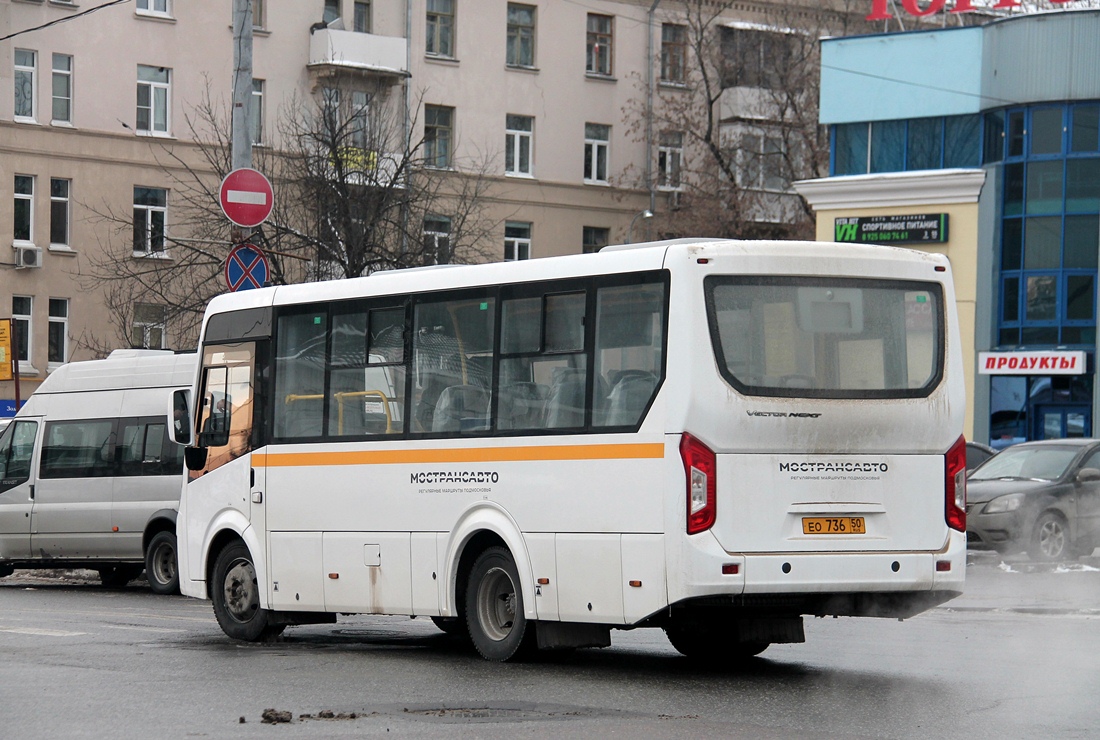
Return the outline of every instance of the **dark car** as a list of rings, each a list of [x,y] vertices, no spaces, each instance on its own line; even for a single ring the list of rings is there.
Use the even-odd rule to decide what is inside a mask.
[[[998,451],[987,445],[972,441],[966,442],[966,469],[968,474],[998,452]]]
[[[1002,553],[1026,551],[1033,560],[1054,561],[1091,553],[1100,541],[1100,439],[1063,439],[1022,443],[1006,448],[971,473],[967,482],[967,524],[968,546],[977,549],[994,549]]]

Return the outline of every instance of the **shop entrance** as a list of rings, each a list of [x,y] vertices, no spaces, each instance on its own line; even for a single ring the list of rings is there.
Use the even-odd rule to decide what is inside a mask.
[[[1031,440],[1089,437],[1092,433],[1091,407],[1082,405],[1059,405],[1043,404],[1034,406],[1034,424]]]

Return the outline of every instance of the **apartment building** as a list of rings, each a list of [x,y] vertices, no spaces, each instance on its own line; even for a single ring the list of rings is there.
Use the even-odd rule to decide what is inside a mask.
[[[488,179],[486,212],[494,226],[479,243],[479,259],[524,259],[596,250],[605,244],[657,236],[658,217],[676,207],[693,155],[689,137],[648,115],[664,101],[682,98],[690,80],[689,19],[681,2],[590,0],[582,4],[552,0],[306,0],[288,3],[253,0],[253,87],[250,128],[254,154],[277,150],[286,119],[321,97],[395,108],[428,169],[460,173],[478,168]],[[196,296],[225,289],[216,276],[230,244],[230,225],[216,213],[202,224],[182,209],[197,191],[183,192],[180,182],[201,182],[217,193],[211,145],[228,141],[229,132],[209,127],[218,112],[228,117],[234,73],[233,0],[139,0],[80,4],[66,0],[0,0],[0,162],[0,205],[11,215],[0,220],[0,238],[12,246],[0,256],[0,314],[14,319],[24,399],[52,368],[121,346],[185,347],[194,341],[194,321],[177,323],[165,292],[94,279],[122,259],[132,274],[203,255],[205,272],[182,270],[173,281],[201,280],[183,289]],[[775,23],[774,10],[794,8],[804,20],[821,3],[729,2],[718,24],[742,41],[738,65],[751,67],[724,97],[722,117],[761,155],[778,155],[784,143],[745,131],[753,87],[766,88],[767,38],[792,31]],[[737,161],[760,191],[791,197],[787,182],[763,158],[762,162]],[[452,227],[445,211],[423,217],[423,239],[446,241]],[[0,383],[0,399],[14,399],[12,383]]]

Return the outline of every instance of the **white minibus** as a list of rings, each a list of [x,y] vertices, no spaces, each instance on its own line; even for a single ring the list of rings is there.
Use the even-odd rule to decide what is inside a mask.
[[[16,569],[97,569],[105,586],[122,586],[145,571],[151,588],[158,593],[178,593],[176,554],[176,521],[183,468],[183,447],[171,441],[176,414],[171,408],[173,391],[187,392],[196,372],[197,355],[151,350],[114,350],[107,359],[68,363],[51,372],[0,436],[0,576],[8,576]],[[187,406],[181,406],[177,415],[183,420]]]
[[[428,615],[444,630],[467,635],[484,658],[504,661],[544,648],[607,646],[612,629],[663,628],[678,651],[702,659],[736,661],[778,643],[802,642],[804,615],[909,617],[960,594],[965,564],[964,384],[950,265],[943,256],[889,247],[822,243],[676,240],[531,261],[384,272],[357,279],[260,289],[213,299],[203,321],[193,417],[179,520],[181,590],[211,600],[221,628],[234,639],[261,640],[295,624],[334,622],[338,613]]]

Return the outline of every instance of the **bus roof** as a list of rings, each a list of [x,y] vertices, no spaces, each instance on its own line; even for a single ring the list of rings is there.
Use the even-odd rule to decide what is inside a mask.
[[[757,241],[699,238],[682,238],[669,240],[608,246],[593,254],[571,255],[530,260],[380,271],[360,278],[279,286],[220,295],[213,299],[207,309],[207,315],[248,308],[339,300],[367,296],[403,295],[414,292],[465,288],[661,269],[677,255],[700,257],[741,256],[753,258],[783,257],[798,260],[821,257],[845,261],[869,262],[883,260],[948,264],[946,256],[889,246],[799,241]]]
[[[164,387],[187,387],[193,383],[197,364],[197,353],[177,353],[160,350],[116,350],[106,359],[66,363],[50,373],[33,393],[40,394]]]

